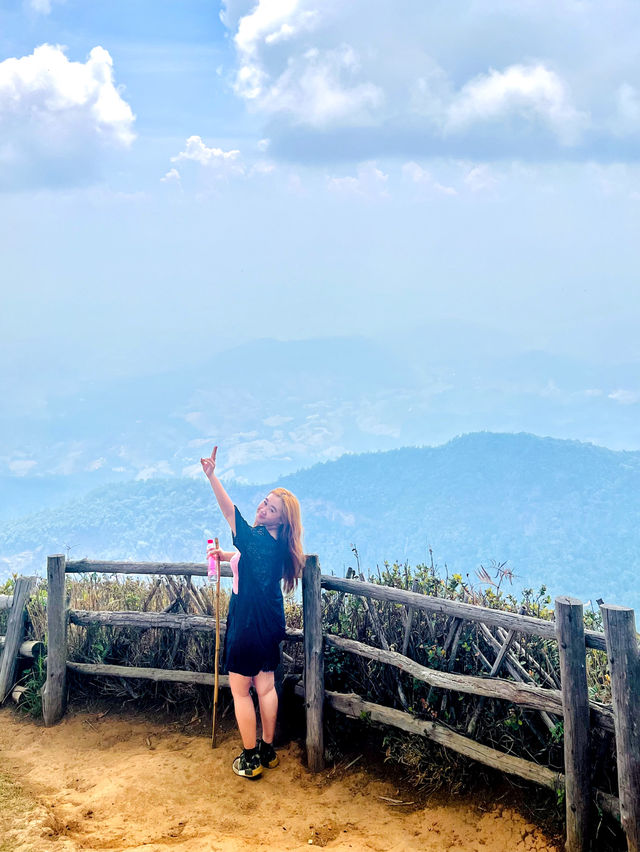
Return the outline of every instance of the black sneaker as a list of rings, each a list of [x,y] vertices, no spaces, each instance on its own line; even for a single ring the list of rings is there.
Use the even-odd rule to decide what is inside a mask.
[[[233,770],[236,775],[249,778],[255,778],[261,775],[263,768],[259,754],[257,749],[249,751],[243,748],[243,752],[233,761]]]
[[[259,756],[262,767],[269,768],[269,769],[274,768],[279,764],[279,758],[272,744],[265,743],[262,739],[258,744]]]

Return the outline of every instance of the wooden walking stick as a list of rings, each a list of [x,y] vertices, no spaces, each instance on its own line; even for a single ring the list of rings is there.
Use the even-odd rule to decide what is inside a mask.
[[[219,556],[215,556],[216,578],[216,588],[215,607],[216,629],[214,671],[214,692],[212,722],[212,732],[211,747],[215,749],[216,743],[216,720],[219,685],[219,658],[220,636],[220,561]],[[219,540],[215,537],[215,548],[219,549]]]

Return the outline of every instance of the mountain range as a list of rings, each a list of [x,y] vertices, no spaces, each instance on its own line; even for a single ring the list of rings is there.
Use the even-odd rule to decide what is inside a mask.
[[[355,562],[354,547],[366,574],[385,561],[428,563],[430,550],[443,570],[460,573],[477,586],[480,565],[492,573],[497,564],[506,563],[513,574],[511,592],[546,585],[551,594],[570,594],[593,603],[597,599],[640,608],[640,451],[613,451],[589,443],[516,433],[479,432],[460,436],[440,446],[407,447],[377,452],[351,453],[290,473],[262,486],[228,480],[228,492],[250,521],[258,500],[276,484],[290,488],[301,500],[305,530],[305,550],[319,554],[323,572],[341,574]],[[205,539],[216,534],[229,546],[230,540],[203,474],[196,478],[167,476],[108,484],[54,507],[0,524],[0,579],[13,571],[42,573],[47,553],[68,552],[72,558],[203,561]]]
[[[505,331],[490,337],[471,327],[440,323],[407,329],[407,336],[391,335],[374,339],[355,337],[279,341],[270,339],[241,343],[234,348],[208,354],[197,364],[184,365],[176,352],[176,369],[151,375],[132,374],[127,377],[79,379],[61,374],[56,381],[43,372],[39,386],[21,376],[18,364],[13,382],[0,386],[3,403],[0,407],[0,524],[46,508],[54,508],[97,487],[155,478],[200,477],[198,458],[218,443],[221,475],[242,483],[266,483],[343,454],[397,449],[408,446],[438,446],[459,435],[481,431],[533,434],[580,440],[615,449],[638,449],[637,410],[640,400],[637,364],[592,364],[555,354],[520,350]],[[462,358],[458,344],[462,336],[475,350],[474,359]]]

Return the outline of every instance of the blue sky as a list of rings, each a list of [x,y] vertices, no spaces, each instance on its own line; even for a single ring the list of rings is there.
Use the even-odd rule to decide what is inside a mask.
[[[92,381],[142,375],[203,360],[222,348],[264,337],[285,339],[359,334],[378,341],[418,335],[425,322],[461,329],[455,345],[460,361],[474,362],[479,344],[517,354],[531,349],[588,363],[625,364],[625,385],[606,388],[628,407],[640,404],[640,382],[629,381],[628,365],[640,362],[638,272],[640,205],[640,5],[626,0],[487,2],[252,0],[134,0],[5,0],[0,11],[0,244],[3,306],[0,317],[0,389],[6,404],[27,411]]]

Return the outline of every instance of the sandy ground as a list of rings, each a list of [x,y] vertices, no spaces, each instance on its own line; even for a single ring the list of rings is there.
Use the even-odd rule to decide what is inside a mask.
[[[46,729],[6,708],[0,712],[0,852],[76,852],[83,849],[116,852],[236,852],[256,850],[301,850],[317,845],[330,850],[372,850],[384,852],[561,852],[537,827],[503,804],[487,811],[470,802],[417,806],[389,782],[366,772],[359,761],[350,768],[328,769],[315,777],[305,770],[299,746],[294,743],[280,751],[281,765],[253,782],[234,776],[230,766],[238,751],[238,737],[228,724],[215,751],[206,735],[190,733],[189,726],[157,723],[139,716],[126,718],[115,713],[71,712],[56,728]]]

